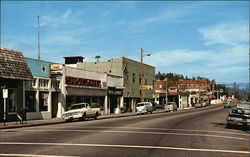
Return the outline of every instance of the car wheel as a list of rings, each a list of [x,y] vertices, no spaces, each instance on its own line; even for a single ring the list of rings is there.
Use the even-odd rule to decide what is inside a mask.
[[[94,119],[96,120],[98,116],[98,112],[96,112]]]
[[[70,119],[66,119],[65,122],[67,123],[71,121]]]
[[[86,113],[84,113],[81,118],[82,121],[85,121],[86,119]]]
[[[232,125],[227,123],[226,128],[231,128],[232,126]]]

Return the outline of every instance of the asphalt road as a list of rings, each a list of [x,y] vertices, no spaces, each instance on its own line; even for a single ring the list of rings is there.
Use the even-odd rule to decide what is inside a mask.
[[[0,147],[0,156],[75,156],[98,157],[137,157],[135,156],[144,157],[206,157],[233,157],[237,156],[242,157],[249,157],[250,153],[250,147],[249,132],[247,129],[239,127],[227,129],[225,126],[228,110],[221,107],[204,108],[178,111],[173,113],[163,113],[108,119],[83,121],[59,124],[55,125],[31,127],[5,130],[1,130],[0,134],[1,138]]]

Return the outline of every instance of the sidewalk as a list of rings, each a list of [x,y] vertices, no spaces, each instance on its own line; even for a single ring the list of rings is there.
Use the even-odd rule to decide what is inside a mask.
[[[61,118],[52,118],[54,119],[40,120],[28,120],[26,124],[26,120],[23,125],[15,122],[17,121],[11,122],[7,122],[5,126],[3,122],[0,123],[0,130],[5,129],[19,128],[24,127],[39,126],[46,125],[50,125],[64,123],[66,122]],[[134,112],[128,112],[130,113],[125,113],[113,114],[103,115],[97,118],[100,119],[105,119],[114,118],[125,117],[136,116],[138,115]],[[154,114],[163,113],[166,111],[159,109],[157,109],[157,110],[152,113]],[[194,109],[193,106],[192,108],[188,108],[178,109],[178,111],[184,111],[190,109]],[[210,107],[214,106],[215,107],[221,106],[221,104],[216,104],[214,105],[210,105]]]
[[[0,130],[3,129],[8,129],[24,127],[39,126],[45,125],[49,125],[56,124],[65,123],[65,121],[61,118],[52,118],[54,119],[42,120],[29,120],[28,119],[27,124],[25,120],[24,124],[19,124],[19,120],[18,122],[15,121],[11,122],[7,122],[5,126],[4,127],[4,123],[0,123]],[[99,119],[103,119],[116,118],[123,117],[136,116],[138,115],[134,112],[130,112],[121,114],[123,113],[115,114],[103,115],[99,117],[97,118]],[[158,111],[154,111],[153,114],[164,112],[164,110],[156,110]]]

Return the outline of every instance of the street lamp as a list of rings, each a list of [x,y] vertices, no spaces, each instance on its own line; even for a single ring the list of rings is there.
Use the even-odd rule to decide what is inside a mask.
[[[96,61],[99,62],[99,58],[100,58],[102,57],[98,55],[94,57],[98,60]]]
[[[151,54],[150,53],[144,54],[143,55],[143,50],[141,47],[140,56],[141,63],[140,61],[141,67],[141,75],[140,79],[141,77],[140,85],[140,89],[141,93],[140,91],[140,96],[141,102],[144,102],[143,90],[144,80],[144,73],[143,60],[143,56],[151,56]]]

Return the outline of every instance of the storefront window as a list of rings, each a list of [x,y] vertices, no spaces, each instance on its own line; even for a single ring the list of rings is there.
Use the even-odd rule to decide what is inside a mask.
[[[35,96],[35,92],[33,91],[26,91],[25,94],[25,107],[28,111],[29,112],[36,112],[36,105]]]
[[[48,97],[49,93],[47,92],[40,92],[39,95],[39,111],[48,111]]]
[[[57,81],[53,80],[52,83],[52,88],[57,89],[59,88],[60,81],[55,80]]]
[[[9,95],[8,100],[8,112],[16,112],[17,108],[17,103],[16,105],[17,101],[17,89],[9,89],[8,92],[9,92],[8,95]]]
[[[41,79],[39,79],[39,87],[42,88],[48,88],[48,86],[49,80]]]

